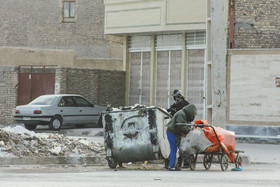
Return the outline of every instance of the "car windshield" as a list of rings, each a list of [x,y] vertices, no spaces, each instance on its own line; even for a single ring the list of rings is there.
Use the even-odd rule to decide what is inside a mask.
[[[54,102],[57,97],[58,96],[53,96],[47,95],[49,96],[41,96],[37,98],[28,104],[31,105],[50,105]]]

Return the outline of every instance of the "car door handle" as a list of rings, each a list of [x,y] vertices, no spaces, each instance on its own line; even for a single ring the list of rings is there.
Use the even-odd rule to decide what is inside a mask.
[[[60,110],[60,112],[63,112],[63,110]]]
[[[79,111],[82,112],[82,110]]]

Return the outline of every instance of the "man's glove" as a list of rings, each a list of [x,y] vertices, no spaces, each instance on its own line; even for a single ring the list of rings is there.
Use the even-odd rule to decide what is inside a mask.
[[[176,110],[174,108],[171,108],[167,109],[168,113],[171,114],[171,115],[176,113]]]

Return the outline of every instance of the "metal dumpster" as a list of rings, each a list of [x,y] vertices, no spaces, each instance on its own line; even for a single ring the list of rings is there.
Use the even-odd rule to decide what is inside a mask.
[[[143,107],[139,107],[114,111],[109,111],[102,113],[102,120],[104,128],[104,142],[106,153],[106,159],[108,160],[108,164],[110,168],[115,168],[117,164],[121,165],[122,163],[138,161],[153,160],[164,159],[168,159],[170,153],[170,149],[169,144],[166,133],[166,125],[171,117],[166,111],[160,108],[154,107],[145,107],[141,106]]]

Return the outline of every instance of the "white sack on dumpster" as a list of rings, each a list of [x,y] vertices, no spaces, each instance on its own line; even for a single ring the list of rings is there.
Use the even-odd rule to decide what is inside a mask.
[[[203,130],[200,128],[194,128],[188,133],[186,137],[182,137],[179,149],[188,153],[191,154],[199,153],[205,151],[209,146],[214,145],[213,143],[208,140],[204,134]]]

